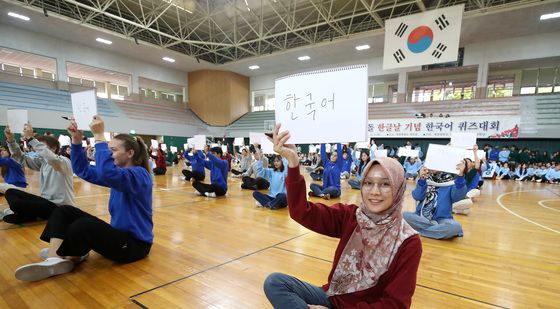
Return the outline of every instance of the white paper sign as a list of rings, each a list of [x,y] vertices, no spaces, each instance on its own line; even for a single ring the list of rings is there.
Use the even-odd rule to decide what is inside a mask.
[[[89,130],[89,125],[97,113],[97,101],[95,93],[95,90],[91,90],[83,91],[79,92],[71,93],[72,108],[73,112],[73,116],[78,126],[78,130]]]
[[[401,157],[418,157],[419,153],[419,150],[415,150],[405,147],[399,147],[398,152],[398,156]]]
[[[178,151],[177,147],[173,146],[171,146],[170,149],[171,149],[171,153],[177,153]]]
[[[263,134],[262,133],[261,140],[261,150],[266,154],[274,154],[276,153],[273,148],[275,148],[274,147],[273,143],[269,141],[267,137]]]
[[[450,146],[452,146],[465,149],[473,149],[473,147],[476,143],[477,139],[477,133],[470,132],[460,133],[453,132],[452,131],[451,136]]]
[[[302,73],[280,78],[275,81],[275,117],[276,123],[282,123],[281,131],[290,130],[291,137],[288,144],[338,142],[353,142],[367,140],[367,129],[368,105],[367,101],[368,87],[368,65],[355,65],[351,66]],[[349,119],[353,120],[345,123],[343,131],[338,125],[342,119]]]
[[[240,138],[235,138],[234,141],[234,146],[243,146],[244,144],[244,138],[242,137],[238,137]]]
[[[254,143],[260,144],[261,142],[261,136],[265,136],[264,135],[263,133],[250,132],[250,143],[252,144],[256,144]]]
[[[14,133],[22,134],[23,132],[24,125],[28,122],[28,111],[26,110],[7,110],[7,121],[11,131]]]
[[[357,144],[356,142],[356,147],[360,149],[368,149],[370,148],[369,143],[370,142],[358,142]]]
[[[193,138],[193,146],[198,150],[203,150],[206,144],[206,136],[204,135],[195,135]]]
[[[89,137],[90,146],[94,146],[95,144],[95,139],[96,138],[92,137],[90,139]]]
[[[307,152],[312,153],[317,153],[317,148],[314,146],[309,146],[309,151]]]
[[[188,142],[184,144],[183,147],[185,151],[189,149],[189,147],[192,147],[193,146],[192,139],[193,138],[188,138],[187,141]]]
[[[222,150],[222,151],[224,154],[228,152],[228,148],[227,145],[223,145],[221,146]]]
[[[85,148],[87,147],[87,141],[83,140],[82,143],[82,147]]]
[[[63,146],[67,146],[71,145],[71,140],[70,136],[62,135],[61,134],[58,138],[59,143],[61,147]]]
[[[428,151],[427,150],[426,160],[424,165],[429,169],[434,170],[457,174],[456,165],[463,159],[465,154],[465,150],[460,148],[453,147],[435,144],[429,144]]]
[[[162,144],[161,147],[161,148],[163,151],[167,151],[167,145],[166,144]]]
[[[468,158],[474,161],[474,151],[472,150],[467,150],[466,149],[464,158]],[[479,161],[480,160],[486,157],[486,154],[484,150],[479,150],[477,151],[478,157]]]
[[[376,158],[387,157],[387,149],[382,149],[384,150],[374,150],[375,159]]]
[[[151,148],[152,146],[153,150],[157,150],[158,148],[158,141],[153,139],[151,139]]]

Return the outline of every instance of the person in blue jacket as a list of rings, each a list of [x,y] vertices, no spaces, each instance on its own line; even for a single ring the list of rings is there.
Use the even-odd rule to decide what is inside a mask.
[[[0,147],[0,173],[3,178],[5,183],[0,183],[0,194],[4,194],[8,189],[25,189],[27,185],[24,169],[22,164],[21,164],[12,158],[8,148],[6,147]]]
[[[228,161],[222,159],[222,151],[221,147],[217,146],[211,148],[207,155],[209,160],[204,160],[204,164],[205,168],[209,169],[211,173],[210,176],[211,183],[209,184],[203,183],[199,181],[196,181],[192,184],[195,189],[195,194],[211,197],[224,196],[227,192],[228,189],[227,184],[227,179],[229,167]]]
[[[529,176],[527,164],[525,163],[521,163],[523,164],[519,164],[515,170],[515,173],[513,177],[516,181],[523,181],[527,180]]]
[[[182,173],[185,177],[185,181],[191,181],[191,179],[198,181],[203,181],[205,178],[205,169],[204,165],[205,157],[201,150],[197,150],[193,148],[192,150],[193,154],[190,156],[189,151],[185,151],[184,155],[185,159],[189,161],[192,167],[192,171],[187,169],[182,170]]]
[[[556,184],[560,182],[560,163],[557,163],[555,167],[556,168],[550,168],[549,172],[546,173],[544,181],[550,183],[556,183]]]
[[[91,183],[111,188],[108,208],[111,216],[110,224],[75,207],[69,206],[58,206],[52,213],[44,229],[40,239],[50,244],[49,248],[41,250],[40,255],[46,259],[42,262],[23,266],[16,270],[15,278],[25,281],[35,281],[69,272],[74,268],[75,263],[83,261],[92,250],[109,259],[121,263],[130,263],[144,258],[149,254],[153,241],[152,200],[152,180],[149,170],[147,148],[141,138],[125,134],[118,134],[107,144],[104,135],[105,129],[103,120],[98,116],[94,116],[90,128],[96,141],[95,167],[90,165],[82,145],[83,134],[77,128],[76,122],[72,121],[68,127],[68,131],[72,138],[72,156],[71,161],[73,170],[77,176]]]
[[[258,191],[253,192],[253,196],[257,202],[257,206],[270,208],[271,209],[277,209],[287,207],[287,200],[285,180],[286,180],[288,170],[287,165],[288,164],[287,160],[278,155],[274,159],[274,168],[263,168],[263,162],[261,157],[256,166],[258,178],[259,176],[269,181],[270,185],[269,195],[263,193]]]
[[[350,178],[351,170],[353,159],[353,151],[350,146],[345,146],[347,151],[343,151],[343,155],[342,157],[343,163],[341,171],[341,179],[348,179]]]
[[[422,162],[419,158],[409,157],[407,161],[405,161],[403,166],[405,170],[405,177],[407,180],[412,179],[416,179],[417,176],[419,171],[422,166]]]
[[[452,210],[452,204],[464,198],[467,191],[466,182],[464,177],[465,161],[461,160],[457,166],[457,176],[454,180],[451,174],[440,172],[429,174],[426,168],[421,169],[415,190],[412,193],[413,198],[418,202],[415,212],[407,212],[403,213],[403,217],[409,225],[410,225],[424,237],[439,239],[447,239],[463,235],[461,224],[453,219]]]
[[[496,174],[496,178],[497,180],[506,179],[511,179],[512,175],[512,172],[508,163],[506,162],[502,164],[501,168],[498,169]]]
[[[324,163],[323,180],[322,186],[314,183],[310,184],[310,189],[309,196],[314,196],[326,199],[335,198],[341,196],[340,179],[341,170],[343,165],[342,150],[340,142],[337,146],[337,151],[331,150],[330,159],[327,156],[325,144],[321,144],[321,158]]]
[[[361,188],[361,183],[363,175],[363,172],[365,168],[370,161],[370,156],[368,151],[366,150],[365,150],[361,152],[360,162],[358,166],[357,176],[357,180],[353,179],[348,179],[348,183],[352,189],[355,189],[360,190]]]
[[[488,156],[488,161],[493,162],[497,162],[499,158],[499,152],[500,154],[499,148],[500,147],[496,146],[494,148],[489,151]]]

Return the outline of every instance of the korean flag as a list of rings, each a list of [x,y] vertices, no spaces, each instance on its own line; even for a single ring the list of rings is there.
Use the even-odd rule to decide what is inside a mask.
[[[459,5],[406,16],[392,19],[386,21],[383,66],[384,70],[407,67],[449,62],[457,60],[461,27],[462,17],[464,9],[464,4]]]

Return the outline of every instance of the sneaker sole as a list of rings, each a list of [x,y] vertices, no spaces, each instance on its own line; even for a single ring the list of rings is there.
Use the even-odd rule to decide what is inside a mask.
[[[16,278],[22,281],[30,282],[42,280],[50,277],[70,272],[74,267],[74,262],[67,260],[63,261],[54,265],[30,265],[21,267],[16,270],[15,275]]]

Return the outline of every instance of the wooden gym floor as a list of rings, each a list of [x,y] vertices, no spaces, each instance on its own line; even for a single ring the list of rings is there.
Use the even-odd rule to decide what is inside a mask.
[[[98,308],[102,307],[197,308],[271,308],[261,288],[264,280],[270,272],[284,272],[318,285],[326,283],[337,241],[309,231],[290,219],[287,209],[273,211],[256,207],[250,191],[240,190],[240,179],[230,178],[227,198],[211,199],[194,195],[191,184],[184,181],[178,167],[171,167],[166,176],[157,176],[154,188],[154,208],[155,242],[149,257],[141,261],[126,265],[116,264],[94,253],[71,273],[34,283],[24,283],[15,279],[14,270],[21,265],[39,261],[38,251],[47,245],[38,239],[45,222],[15,226],[0,222],[0,308]],[[447,241],[439,241],[423,238],[423,253],[413,303],[413,308],[558,308],[560,304],[560,186],[556,185],[507,181],[486,181],[480,197],[476,201],[470,216],[455,216],[463,226],[465,237]],[[78,206],[84,210],[108,221],[108,190],[75,178],[74,183]],[[355,203],[359,201],[359,191],[350,189],[344,181],[342,198],[331,200],[329,204],[338,202]],[[27,171],[31,192],[38,193],[38,174]],[[409,180],[404,210],[413,210],[413,202],[410,193],[415,184]],[[3,209],[7,206],[3,195],[0,200]]]

